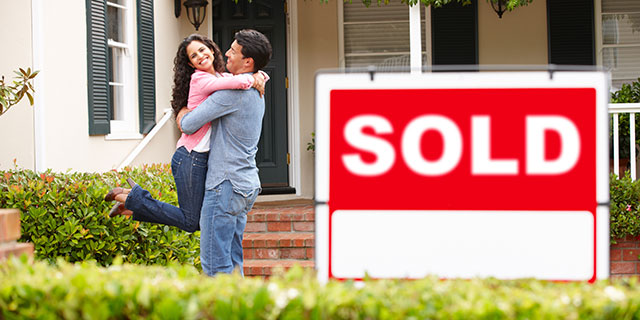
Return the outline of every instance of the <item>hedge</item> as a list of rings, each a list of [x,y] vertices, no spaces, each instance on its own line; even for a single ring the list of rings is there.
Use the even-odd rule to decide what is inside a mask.
[[[124,216],[109,218],[108,213],[113,203],[107,203],[102,199],[109,190],[116,186],[126,186],[126,178],[130,177],[149,190],[156,199],[177,204],[174,182],[168,165],[151,165],[136,169],[126,168],[121,172],[112,171],[104,173],[54,173],[50,171],[40,174],[30,170],[18,170],[0,171],[0,208],[16,208],[22,210],[21,223],[22,236],[20,241],[34,243],[35,257],[53,262],[60,256],[70,262],[93,260],[104,266],[110,265],[116,256],[122,256],[125,262],[144,264],[165,264],[171,261],[199,266],[199,233],[190,234],[176,228],[156,224],[135,222]]]
[[[617,239],[621,239],[630,236],[636,236],[640,235],[640,180],[632,180],[629,171],[626,171],[624,176],[618,177],[614,174],[610,174],[610,235],[613,243]]]
[[[127,168],[120,172],[112,171],[104,173],[54,173],[49,171],[41,174],[28,170],[16,170],[0,171],[0,208],[17,208],[21,210],[22,242],[34,243],[36,258],[54,262],[59,256],[70,262],[94,260],[100,265],[109,266],[118,254],[127,262],[142,264],[166,264],[170,262],[186,263],[200,268],[199,253],[199,233],[187,233],[175,228],[155,224],[134,222],[125,217],[108,218],[107,214],[112,204],[103,201],[104,196],[113,186],[126,185],[126,178],[130,177],[149,190],[155,198],[177,205],[175,186],[168,165],[150,165],[139,168]],[[611,205],[611,240],[640,235],[640,181],[632,181],[628,175],[619,179],[613,174],[610,179]]]
[[[89,262],[72,264],[61,261],[55,266],[42,262],[29,263],[25,257],[0,265],[0,318],[9,319],[140,319],[417,319],[640,319],[640,292],[636,279],[603,280],[590,284],[582,282],[563,283],[534,280],[498,280],[494,279],[442,280],[432,277],[416,280],[366,280],[362,283],[330,281],[325,284],[318,283],[312,271],[295,268],[266,280],[259,278],[241,278],[238,274],[206,277],[190,266],[171,264],[167,267],[121,264],[116,260],[112,266],[105,268]]]

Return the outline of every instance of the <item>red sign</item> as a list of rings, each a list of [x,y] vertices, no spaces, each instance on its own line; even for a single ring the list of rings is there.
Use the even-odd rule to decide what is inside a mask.
[[[600,73],[569,73],[551,78],[518,74],[510,81],[511,74],[469,74],[456,75],[424,74],[417,77],[406,75],[382,75],[374,81],[359,75],[322,75],[318,77],[317,99],[316,198],[316,261],[320,278],[360,279],[366,274],[377,278],[420,277],[430,273],[445,277],[493,276],[500,278],[532,277],[555,280],[592,280],[608,277],[608,205],[606,159],[601,155],[606,151],[606,77]],[[402,88],[403,81],[412,84],[412,88]]]
[[[451,90],[433,89],[411,90],[331,90],[331,104],[330,207],[344,209],[518,210],[594,210],[597,204],[595,194],[595,89],[469,89]],[[578,155],[567,143],[576,132],[579,144]],[[540,168],[540,163],[546,164],[549,169]],[[536,147],[531,142],[541,141]]]

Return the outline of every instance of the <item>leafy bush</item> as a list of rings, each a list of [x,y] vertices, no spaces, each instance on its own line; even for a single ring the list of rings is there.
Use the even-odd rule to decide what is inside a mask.
[[[621,89],[611,94],[611,103],[640,103],[640,77],[639,79],[631,84],[623,84]],[[630,142],[629,131],[630,122],[628,113],[619,114],[619,136],[620,158],[627,159],[630,157],[629,146]],[[610,118],[610,128],[609,132],[610,142],[610,155],[613,156],[613,123]],[[636,113],[635,125],[637,133],[640,128],[640,120]],[[640,136],[636,134],[636,145],[640,145]]]
[[[55,267],[41,262],[30,264],[24,258],[11,260],[0,268],[0,318],[9,319],[116,319],[317,319],[637,319],[640,315],[640,292],[636,279],[597,281],[592,284],[580,282],[565,283],[531,280],[500,281],[495,279],[444,280],[433,277],[416,280],[366,280],[362,283],[330,281],[324,285],[317,282],[312,271],[296,268],[265,281],[259,278],[242,278],[238,275],[221,275],[211,278],[199,274],[193,267],[174,265],[168,267],[146,266],[115,263],[106,269],[91,263],[72,264],[61,262]]]
[[[0,208],[16,208],[22,210],[21,223],[22,236],[20,241],[33,243],[35,248],[35,257],[53,262],[60,256],[70,262],[92,260],[103,266],[110,265],[118,254],[127,262],[142,264],[165,264],[170,261],[193,264],[199,267],[199,233],[190,234],[175,228],[155,224],[135,222],[124,216],[109,218],[108,213],[113,203],[104,202],[103,198],[110,189],[118,185],[126,185],[126,178],[130,177],[151,192],[154,198],[177,205],[174,182],[168,165],[153,165],[135,169],[127,168],[122,172],[92,173],[54,173],[49,171],[41,174],[28,170],[18,170],[0,171]]]
[[[619,178],[614,174],[610,174],[610,233],[612,241],[616,239],[621,239],[627,236],[636,236],[640,235],[640,180],[632,180],[628,170],[624,176]]]

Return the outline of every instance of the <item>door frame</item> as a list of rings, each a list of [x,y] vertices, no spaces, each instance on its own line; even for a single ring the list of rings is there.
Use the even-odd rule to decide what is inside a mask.
[[[299,98],[299,89],[297,85],[299,82],[299,77],[297,69],[299,58],[298,45],[296,40],[298,36],[298,27],[297,0],[285,0],[288,9],[285,15],[285,21],[287,56],[287,72],[286,76],[289,80],[289,87],[286,94],[287,98],[287,121],[288,149],[287,151],[290,155],[290,163],[288,167],[289,183],[296,191],[295,196],[301,196],[301,184],[300,143],[300,130],[299,125],[300,121]],[[211,38],[213,34],[213,24],[207,19],[207,35]],[[210,18],[213,13],[213,4],[208,6],[207,13]]]

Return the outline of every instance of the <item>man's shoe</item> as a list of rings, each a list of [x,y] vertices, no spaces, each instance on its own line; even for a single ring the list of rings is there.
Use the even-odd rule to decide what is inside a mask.
[[[117,202],[112,208],[109,213],[109,217],[111,218],[121,214],[128,209],[125,208],[125,207],[124,203]]]
[[[110,190],[105,197],[104,200],[109,202],[114,201],[116,196],[123,193],[124,191],[124,189],[120,187],[116,187],[116,188]]]

